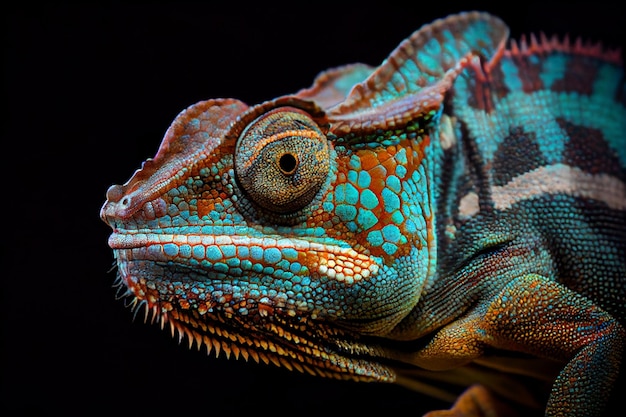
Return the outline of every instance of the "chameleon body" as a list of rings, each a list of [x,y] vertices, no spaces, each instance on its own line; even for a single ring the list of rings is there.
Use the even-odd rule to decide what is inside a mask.
[[[250,107],[237,99],[212,99],[190,106],[173,121],[155,158],[147,160],[126,184],[111,186],[100,216],[114,230],[108,242],[115,254],[120,283],[135,304],[209,352],[276,365],[317,375],[354,380],[396,382],[449,401],[457,386],[468,388],[450,409],[427,414],[476,416],[514,413],[577,416],[600,415],[618,376],[625,342],[626,262],[626,99],[619,53],[586,44],[542,36],[508,43],[508,27],[495,16],[470,11],[437,20],[405,39],[381,66],[349,65],[322,72],[309,88]]]

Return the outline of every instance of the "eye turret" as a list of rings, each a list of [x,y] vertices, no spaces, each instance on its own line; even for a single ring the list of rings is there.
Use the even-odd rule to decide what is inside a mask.
[[[311,202],[326,180],[330,167],[330,152],[327,138],[310,116],[305,112],[293,107],[279,107],[260,116],[250,123],[243,131],[237,141],[235,155],[235,170],[237,179],[252,201],[271,212],[282,213],[294,212],[305,207]]]

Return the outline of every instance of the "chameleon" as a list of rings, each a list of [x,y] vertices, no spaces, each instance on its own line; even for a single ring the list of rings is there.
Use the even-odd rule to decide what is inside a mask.
[[[356,62],[322,71],[310,87],[251,106],[234,98],[214,98],[191,105],[173,120],[154,158],[147,159],[125,184],[110,186],[99,216],[113,230],[107,242],[114,254],[121,297],[130,297],[132,307],[210,354],[273,365],[315,376],[346,380],[395,383],[449,403],[449,409],[428,411],[427,417],[501,415],[602,416],[620,377],[626,333],[626,99],[621,52],[583,41],[536,35],[509,40],[509,27],[499,18],[485,12],[468,10],[424,25],[406,39],[377,67]]]

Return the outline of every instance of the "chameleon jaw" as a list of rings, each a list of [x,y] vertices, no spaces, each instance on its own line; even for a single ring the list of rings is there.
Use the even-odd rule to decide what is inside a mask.
[[[251,360],[257,363],[271,364],[317,376],[364,381],[393,382],[396,374],[390,369],[369,359],[380,355],[377,348],[360,342],[357,334],[333,325],[332,322],[315,320],[299,314],[298,318],[284,309],[260,303],[246,315],[241,315],[241,309],[233,309],[228,307],[232,300],[230,295],[222,295],[200,305],[155,295],[158,279],[145,279],[145,272],[137,275],[131,262],[121,261],[117,251],[118,262],[118,286],[128,288],[123,295],[132,298],[130,305],[136,315],[143,308],[146,322],[151,314],[151,322],[159,322],[162,329],[169,323],[172,336],[178,335],[179,344],[186,336],[190,348],[195,344],[198,350],[205,348],[208,354],[214,354],[216,358],[222,353],[228,358]],[[244,305],[245,299],[238,303]]]

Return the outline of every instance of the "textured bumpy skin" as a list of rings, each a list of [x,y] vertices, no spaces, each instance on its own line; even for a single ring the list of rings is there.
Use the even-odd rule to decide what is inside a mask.
[[[449,411],[433,411],[430,416],[510,415],[516,409],[521,415],[600,416],[619,372],[625,340],[626,264],[626,98],[620,54],[591,45],[542,37],[507,44],[508,27],[496,17],[474,12],[451,16],[421,28],[401,44],[378,69],[355,63],[322,73],[308,89],[251,107],[235,99],[213,99],[190,106],[173,121],[155,158],[145,162],[126,184],[111,186],[100,216],[114,230],[108,242],[115,254],[121,284],[138,309],[143,306],[158,320],[214,354],[269,363],[317,375],[359,380],[397,382],[448,401],[467,388]]]

